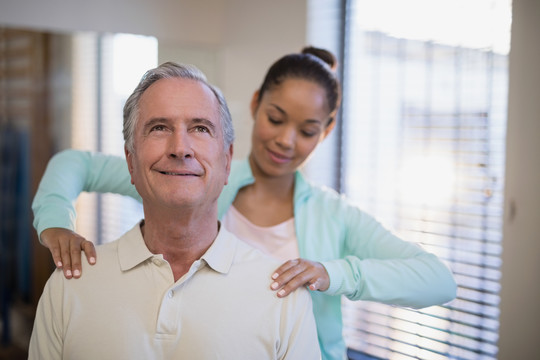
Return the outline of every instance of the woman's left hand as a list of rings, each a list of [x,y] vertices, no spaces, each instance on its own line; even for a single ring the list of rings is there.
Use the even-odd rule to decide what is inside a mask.
[[[324,291],[328,289],[330,282],[328,274],[325,268],[321,263],[299,258],[298,259],[290,260],[281,265],[271,277],[274,281],[271,285],[271,290],[279,290],[277,294],[278,297],[285,297],[293,291],[302,286],[306,286],[313,291]]]

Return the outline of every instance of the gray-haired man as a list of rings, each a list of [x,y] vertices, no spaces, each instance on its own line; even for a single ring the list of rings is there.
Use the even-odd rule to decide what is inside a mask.
[[[221,93],[209,84],[197,69],[172,63],[167,63],[147,72],[126,103],[124,110],[124,133],[126,158],[132,181],[143,200],[144,220],[114,242],[98,247],[99,262],[93,266],[83,265],[85,276],[75,281],[66,279],[60,270],[56,270],[48,281],[38,307],[29,350],[31,359],[121,359],[311,359],[320,357],[310,297],[306,290],[302,289],[281,300],[268,286],[268,279],[279,264],[239,240],[220,226],[217,217],[217,200],[228,178],[232,156],[234,135],[230,115]]]

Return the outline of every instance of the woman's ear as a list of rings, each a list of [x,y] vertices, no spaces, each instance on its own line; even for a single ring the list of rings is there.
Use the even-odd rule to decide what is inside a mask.
[[[257,109],[259,105],[259,90],[258,90],[254,92],[254,93],[251,100],[250,107],[252,118],[254,121]]]
[[[325,128],[323,132],[323,136],[321,140],[321,141],[325,139],[332,131],[335,128],[336,122],[335,116],[332,117],[332,122]]]

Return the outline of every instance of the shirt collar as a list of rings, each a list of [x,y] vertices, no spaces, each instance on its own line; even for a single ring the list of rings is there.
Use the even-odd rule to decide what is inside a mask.
[[[119,261],[121,270],[124,271],[130,270],[148,259],[153,257],[155,255],[149,251],[144,241],[140,227],[142,221],[141,221],[119,239],[118,250]]]
[[[119,239],[118,252],[121,271],[127,271],[155,256],[162,256],[151,253],[148,249],[144,241],[140,227],[140,222]],[[221,273],[227,273],[230,269],[234,260],[238,239],[220,225],[220,229],[216,238],[209,248],[201,258],[214,270]]]
[[[234,259],[238,242],[238,239],[229,232],[220,224],[220,229],[216,238],[211,246],[201,258],[214,270],[221,273],[228,273],[234,261]]]

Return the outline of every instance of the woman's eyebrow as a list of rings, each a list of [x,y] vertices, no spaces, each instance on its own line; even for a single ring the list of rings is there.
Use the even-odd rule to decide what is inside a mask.
[[[287,115],[286,111],[279,106],[273,103],[268,104],[270,105],[276,109],[277,110],[284,115]],[[310,123],[322,124],[322,122],[320,120],[316,119],[306,119],[305,122]]]
[[[275,104],[272,103],[268,104],[275,108],[281,113],[285,115],[286,113],[284,109],[283,109],[279,106]]]

